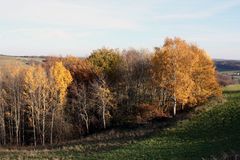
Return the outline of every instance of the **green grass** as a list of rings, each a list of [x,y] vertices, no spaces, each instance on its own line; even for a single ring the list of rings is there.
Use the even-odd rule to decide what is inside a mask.
[[[236,91],[240,91],[240,84],[235,85],[237,84],[233,85],[230,85],[223,88],[225,89],[222,89],[226,92],[231,91],[229,92]]]
[[[224,94],[226,101],[222,104],[212,104],[195,113],[194,114],[191,119],[181,121],[162,131],[157,131],[151,136],[136,140],[132,139],[124,142],[122,141],[111,141],[76,144],[69,146],[62,147],[58,149],[41,151],[0,151],[0,159],[6,158],[13,159],[55,159],[113,159],[125,159],[147,159],[192,160],[205,158],[206,159],[212,156],[221,157],[223,153],[229,153],[233,151],[240,151],[240,93],[233,86],[233,92],[228,88]]]

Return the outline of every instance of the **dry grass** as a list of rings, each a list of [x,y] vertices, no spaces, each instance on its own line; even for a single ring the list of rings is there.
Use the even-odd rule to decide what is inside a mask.
[[[34,57],[24,57],[12,56],[0,55],[0,67],[2,67],[8,65],[17,65],[15,64],[22,65],[26,65],[31,62],[41,62],[45,59],[44,58]]]

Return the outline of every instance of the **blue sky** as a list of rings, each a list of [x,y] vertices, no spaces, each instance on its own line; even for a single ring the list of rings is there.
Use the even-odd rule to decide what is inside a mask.
[[[103,47],[124,48],[134,47],[135,48],[147,48],[151,50],[157,46],[161,46],[166,37],[180,37],[190,42],[195,43],[206,50],[213,58],[240,59],[240,0],[140,0],[49,0],[0,0],[0,54],[23,55],[64,55],[69,54],[79,56],[86,56],[94,49]]]

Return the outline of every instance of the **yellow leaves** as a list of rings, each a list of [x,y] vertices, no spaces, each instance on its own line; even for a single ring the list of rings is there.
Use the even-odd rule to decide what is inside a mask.
[[[26,69],[24,79],[24,86],[26,91],[30,93],[34,93],[38,88],[46,89],[47,88],[49,84],[48,83],[48,79],[46,71],[41,65],[33,65],[35,66],[30,66]]]
[[[58,93],[59,91],[59,99],[61,105],[64,101],[64,100],[66,93],[67,87],[71,84],[72,80],[73,80],[71,75],[69,71],[63,66],[62,62],[55,62],[55,64],[51,67],[50,72],[53,79],[53,83],[52,84],[56,90]]]
[[[45,94],[48,94],[53,97],[49,97],[50,99],[54,99],[53,95],[54,96],[58,97],[57,103],[61,104],[61,106],[64,102],[67,88],[72,81],[72,77],[69,71],[63,66],[62,62],[55,62],[51,67],[49,71],[45,68],[43,66],[39,65],[30,66],[26,69],[24,79],[24,86],[26,94],[33,94],[37,92],[41,93],[43,97],[44,97],[48,96]]]
[[[191,103],[195,103],[206,100],[209,96],[222,94],[219,92],[221,92],[215,77],[215,70],[214,65],[211,59],[206,52],[194,45],[186,43],[186,42],[178,38],[172,39],[167,38],[162,48],[158,48],[155,50],[155,54],[152,60],[153,66],[153,77],[156,82],[162,87],[166,89],[176,96],[178,103],[184,104]]]
[[[186,103],[189,93],[193,84],[193,83],[190,76],[191,74],[191,67],[193,63],[192,60],[192,53],[188,46],[185,42],[178,39],[166,39],[165,43],[163,48],[156,50],[155,55],[153,58],[153,67],[154,73],[158,74],[156,78],[156,74],[154,78],[158,81],[161,87],[165,88],[176,95],[177,100],[181,102],[182,103]]]
[[[30,93],[31,93],[35,91],[37,87],[36,86],[35,80],[36,80],[33,75],[34,71],[34,67],[29,67],[26,71],[24,79],[25,84],[24,82],[24,85],[26,89],[27,87]]]
[[[221,90],[219,85],[217,82],[216,77],[216,73],[213,61],[210,58],[205,51],[200,49],[195,46],[192,46],[192,49],[195,53],[197,60],[194,70],[193,78],[195,83],[195,88],[193,93],[194,97],[197,101],[203,102],[207,100],[210,96],[221,96]]]

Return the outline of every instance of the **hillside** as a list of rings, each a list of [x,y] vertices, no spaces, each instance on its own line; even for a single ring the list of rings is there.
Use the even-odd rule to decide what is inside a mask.
[[[20,151],[8,150],[4,150],[0,151],[0,158],[24,159],[104,159],[179,159],[177,160],[186,159],[196,159],[207,158],[214,159],[214,157],[226,157],[239,151],[240,145],[240,139],[239,135],[240,129],[239,121],[240,117],[240,91],[238,90],[239,86],[230,86],[225,89],[224,95],[225,99],[224,103],[218,104],[213,103],[203,106],[198,109],[187,114],[186,118],[190,116],[190,118],[180,121],[176,123],[172,122],[163,130],[160,128],[155,128],[153,133],[147,136],[137,138],[131,137],[127,130],[125,137],[112,136],[112,139],[108,139],[109,135],[114,135],[113,131],[109,132],[108,136],[101,140],[96,139],[86,138],[80,141],[73,142],[67,145],[50,150],[27,151],[29,148]]]
[[[41,62],[46,58],[42,57],[32,56],[31,57],[23,56],[14,56],[0,55],[0,67],[7,65],[14,65],[18,64],[25,65],[33,62],[37,63]]]
[[[236,71],[240,70],[240,61],[238,60],[214,60],[216,65],[217,70],[221,72],[222,71]]]

